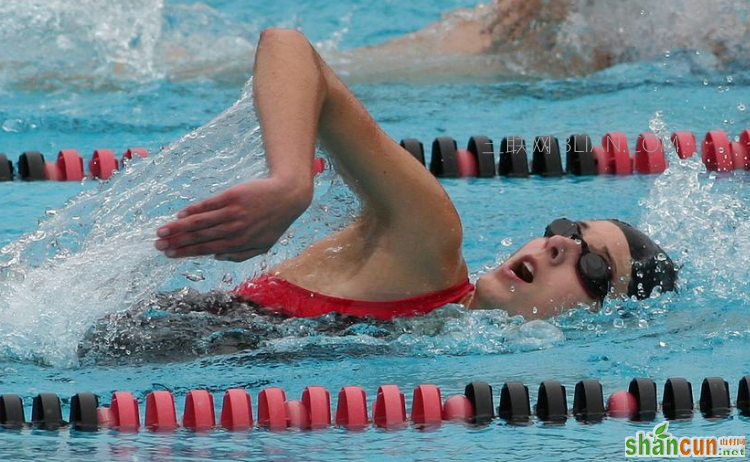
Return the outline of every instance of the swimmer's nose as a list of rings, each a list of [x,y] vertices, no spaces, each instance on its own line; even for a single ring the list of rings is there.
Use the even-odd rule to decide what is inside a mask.
[[[569,261],[576,261],[580,255],[581,247],[579,243],[572,239],[557,235],[555,236],[549,237],[545,249],[548,255],[551,266],[557,266],[562,265]]]

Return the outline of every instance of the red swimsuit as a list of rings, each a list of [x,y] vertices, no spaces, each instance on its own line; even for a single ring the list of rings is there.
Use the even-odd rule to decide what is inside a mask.
[[[372,317],[377,319],[386,320],[398,317],[406,317],[426,314],[449,303],[457,303],[473,289],[473,285],[467,280],[447,289],[442,290],[414,297],[385,301],[372,301],[347,299],[326,295],[308,290],[275,276],[263,275],[246,281],[234,289],[233,293],[272,311],[292,317],[318,317],[332,312],[359,317]]]

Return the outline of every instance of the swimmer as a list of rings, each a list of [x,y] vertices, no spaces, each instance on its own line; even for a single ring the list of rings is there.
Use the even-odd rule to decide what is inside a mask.
[[[643,0],[495,0],[445,13],[441,19],[415,32],[378,44],[347,50],[327,50],[324,54],[330,65],[350,83],[399,80],[435,82],[444,79],[448,81],[464,79],[498,81],[505,77],[564,78],[591,74],[624,63],[659,60],[671,55],[703,67],[746,67],[750,34],[746,2],[738,0],[673,0],[658,2]],[[165,44],[161,52],[171,79],[182,80],[209,76],[238,83],[245,80],[250,71],[248,61],[236,58],[237,52],[250,53],[251,49],[227,50],[227,54],[206,62],[202,56],[193,56],[189,50]]]
[[[378,45],[356,49],[346,55],[352,62],[351,67],[366,67],[358,73],[373,76],[399,71],[408,75],[411,66],[414,79],[420,73],[483,76],[496,78],[501,75],[548,77],[558,78],[590,74],[618,64],[663,58],[668,51],[691,50],[703,55],[715,66],[731,65],[743,61],[750,36],[750,26],[745,14],[747,7],[743,1],[723,0],[711,4],[711,14],[723,18],[719,21],[706,21],[704,10],[708,5],[701,0],[672,0],[663,2],[604,0],[495,0],[467,9],[461,9],[445,14],[442,19],[420,30]],[[442,58],[426,66],[418,66],[425,56]],[[379,68],[370,69],[367,62],[374,62]]]
[[[633,297],[640,299],[675,289],[677,268],[662,249],[638,229],[617,220],[572,221],[559,217],[499,266],[480,277],[475,286],[469,282],[467,266],[462,255],[462,222],[447,193],[436,179],[384,131],[299,31],[268,28],[262,33],[255,58],[253,89],[270,176],[244,183],[181,210],[175,220],[158,229],[155,247],[170,258],[213,256],[219,260],[239,262],[266,253],[311,203],[313,192],[313,158],[317,140],[329,154],[336,169],[363,203],[361,215],[347,228],[311,245],[297,256],[236,287],[234,295],[283,316],[315,317],[331,312],[382,319],[425,314],[447,304],[458,303],[471,310],[498,309],[527,318],[547,318],[583,304],[597,308],[608,298]]]

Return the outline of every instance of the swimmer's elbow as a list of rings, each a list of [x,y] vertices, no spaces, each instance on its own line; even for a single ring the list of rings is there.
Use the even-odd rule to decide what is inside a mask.
[[[272,41],[297,42],[308,45],[309,42],[305,35],[299,31],[294,29],[290,29],[271,27],[273,28],[267,28],[262,31],[260,35],[259,44],[267,43]]]

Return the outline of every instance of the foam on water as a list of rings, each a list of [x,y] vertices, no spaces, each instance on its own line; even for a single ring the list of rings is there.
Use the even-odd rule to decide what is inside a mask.
[[[681,272],[682,288],[686,295],[695,297],[695,304],[714,303],[718,300],[730,300],[734,302],[745,302],[749,301],[748,283],[750,276],[750,194],[747,190],[748,175],[742,171],[719,174],[714,172],[708,173],[698,155],[686,160],[680,160],[669,138],[672,131],[662,119],[660,113],[651,120],[650,127],[668,148],[669,169],[656,180],[649,194],[641,203],[645,210],[642,226],[647,233],[657,239],[668,252],[677,256],[684,265]]]

